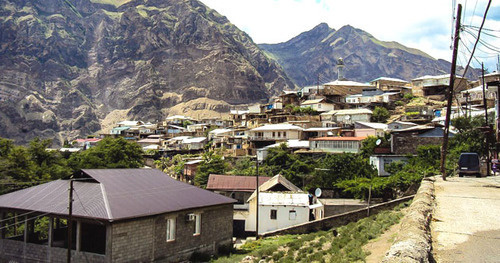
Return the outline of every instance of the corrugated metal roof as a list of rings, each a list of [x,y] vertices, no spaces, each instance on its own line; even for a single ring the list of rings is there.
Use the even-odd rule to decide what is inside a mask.
[[[283,124],[267,124],[263,126],[252,129],[251,131],[269,131],[288,130],[303,130],[303,128],[295,125],[286,123],[281,123]]]
[[[162,172],[154,169],[87,169],[81,171],[96,181],[75,181],[74,186],[74,216],[102,219],[111,221],[153,215],[194,208],[223,204],[234,203],[233,199],[175,180]],[[63,215],[67,214],[69,180],[58,180],[0,196],[0,207],[43,212]]]
[[[235,191],[252,192],[256,189],[256,176],[248,176],[226,175],[210,174],[207,185],[206,189],[211,190]],[[270,177],[259,176],[259,185],[261,185],[270,179]]]
[[[312,141],[361,141],[367,138],[365,137],[322,137],[318,138],[314,138],[310,140]]]

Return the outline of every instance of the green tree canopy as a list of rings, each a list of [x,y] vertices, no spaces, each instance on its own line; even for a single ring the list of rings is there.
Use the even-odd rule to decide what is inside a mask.
[[[121,137],[116,138],[105,138],[96,144],[97,145],[87,150],[77,153],[71,155],[69,162],[74,171],[82,169],[99,168],[139,168],[143,166],[143,152],[141,146],[134,142],[130,142]]]
[[[226,162],[224,161],[223,156],[213,151],[209,151],[203,155],[203,161],[198,167],[194,180],[195,185],[205,188],[208,181],[209,174],[224,174],[228,167]]]
[[[373,111],[371,118],[371,120],[372,122],[385,123],[388,119],[390,117],[390,113],[389,112],[386,108],[377,106]]]

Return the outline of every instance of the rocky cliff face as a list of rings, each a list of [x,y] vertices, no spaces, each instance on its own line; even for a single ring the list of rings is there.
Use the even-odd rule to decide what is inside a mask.
[[[449,62],[435,59],[419,50],[406,47],[396,42],[384,42],[378,40],[365,31],[349,26],[345,26],[336,31],[324,23],[284,43],[276,44],[263,44],[259,46],[281,64],[289,76],[299,85],[304,86],[316,84],[334,80],[338,78],[336,65],[338,58],[342,57],[345,65],[344,76],[348,79],[363,82],[367,82],[380,77],[390,77],[403,79],[408,81],[414,78],[426,75],[435,75],[448,74],[451,67]]]
[[[289,80],[277,64],[264,55],[247,34],[239,30],[224,17],[195,0],[23,0],[4,0],[0,5],[0,136],[11,138],[23,142],[35,136],[52,137],[60,141],[100,130],[102,121],[119,111],[123,117],[148,121],[158,120],[167,115],[172,107],[202,98],[220,102],[220,107],[209,104],[216,111],[228,110],[230,104],[250,103],[265,99],[283,89],[293,88],[294,84]],[[203,103],[190,108],[203,108]]]

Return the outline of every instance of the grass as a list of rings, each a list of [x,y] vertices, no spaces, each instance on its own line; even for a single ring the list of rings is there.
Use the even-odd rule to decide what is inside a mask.
[[[239,250],[234,250],[231,255],[214,259],[210,262],[238,262],[250,255],[254,262],[264,259],[267,262],[349,262],[364,261],[368,253],[361,248],[370,240],[378,237],[392,225],[398,222],[402,216],[401,209],[410,205],[409,201],[398,206],[392,210],[380,212],[379,214],[371,216],[335,229],[331,229],[327,231],[320,231],[308,234],[278,236],[265,238],[244,244]]]

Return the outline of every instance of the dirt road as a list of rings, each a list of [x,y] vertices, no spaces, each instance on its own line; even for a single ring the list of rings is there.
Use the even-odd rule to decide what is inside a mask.
[[[431,225],[433,256],[436,262],[500,262],[500,176],[481,178],[464,177],[466,178],[451,177],[444,181],[440,178],[435,181],[435,188],[436,204]]]

